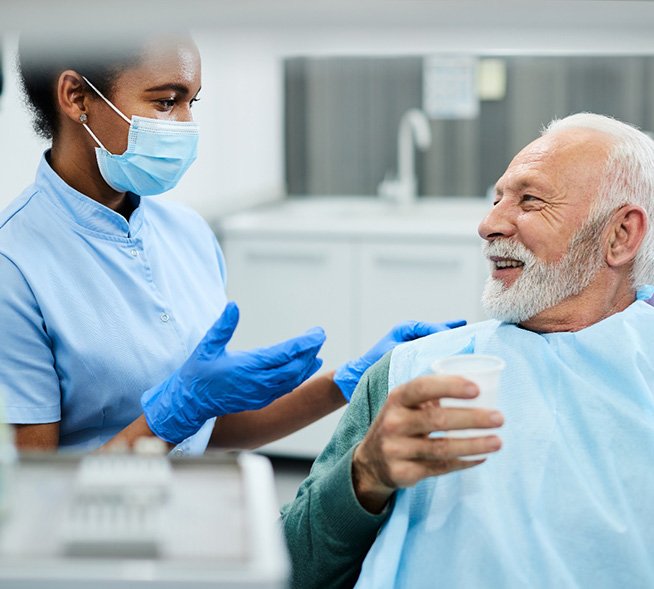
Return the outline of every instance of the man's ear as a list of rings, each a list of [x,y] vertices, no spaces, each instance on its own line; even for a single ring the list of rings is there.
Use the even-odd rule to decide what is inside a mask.
[[[615,212],[609,224],[609,230],[606,259],[607,263],[610,267],[619,267],[630,263],[634,260],[646,233],[648,226],[647,214],[641,207],[634,205],[625,205]]]

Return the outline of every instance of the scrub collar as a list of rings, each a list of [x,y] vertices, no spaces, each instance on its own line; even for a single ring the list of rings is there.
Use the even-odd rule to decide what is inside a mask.
[[[102,234],[108,238],[118,238],[129,239],[137,236],[143,224],[143,209],[140,196],[128,192],[128,196],[132,199],[135,207],[128,221],[121,215],[69,186],[52,168],[48,161],[49,155],[49,150],[44,153],[38,166],[35,183],[41,192],[67,217],[77,225],[92,232]]]

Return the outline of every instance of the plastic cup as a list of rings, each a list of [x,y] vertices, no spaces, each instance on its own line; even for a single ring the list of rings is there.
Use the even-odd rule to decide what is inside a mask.
[[[477,408],[492,409],[497,407],[498,394],[501,374],[506,364],[501,358],[492,355],[466,354],[446,357],[435,361],[431,367],[434,373],[442,375],[457,375],[473,382],[479,387],[479,396],[473,399],[463,399],[447,397],[441,399],[439,404],[443,407]],[[490,428],[478,429],[452,430],[437,433],[441,436],[461,438],[487,436],[494,431]],[[462,459],[472,460],[485,457],[486,454],[471,456],[467,456]]]

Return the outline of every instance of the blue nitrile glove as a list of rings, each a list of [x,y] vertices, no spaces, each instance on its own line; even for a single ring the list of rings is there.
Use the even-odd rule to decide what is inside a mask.
[[[359,358],[345,363],[336,370],[334,377],[334,381],[340,389],[345,399],[349,402],[358,382],[365,371],[386,353],[400,343],[420,338],[438,332],[466,325],[466,320],[457,320],[443,323],[436,323],[409,321],[398,324],[385,336],[375,344],[372,348]]]
[[[146,420],[153,433],[167,442],[178,443],[195,433],[209,418],[243,411],[263,408],[279,397],[291,391],[317,371],[323,362],[316,357],[325,339],[324,331],[320,328],[313,328],[299,336],[266,348],[232,352],[225,349],[238,323],[239,311],[235,303],[230,302],[187,360],[167,380],[144,393],[141,400]]]

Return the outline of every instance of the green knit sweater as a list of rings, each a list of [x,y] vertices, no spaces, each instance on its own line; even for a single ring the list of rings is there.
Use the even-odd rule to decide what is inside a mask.
[[[307,479],[302,483],[295,500],[283,507],[281,516],[292,565],[292,588],[297,589],[334,589],[352,587],[356,582],[363,561],[390,509],[388,505],[380,515],[369,513],[360,505],[354,493],[351,472],[352,456],[355,448],[362,439],[386,400],[388,392],[388,374],[391,354],[390,352],[365,373],[355,391],[351,401],[328,445],[316,460]]]

